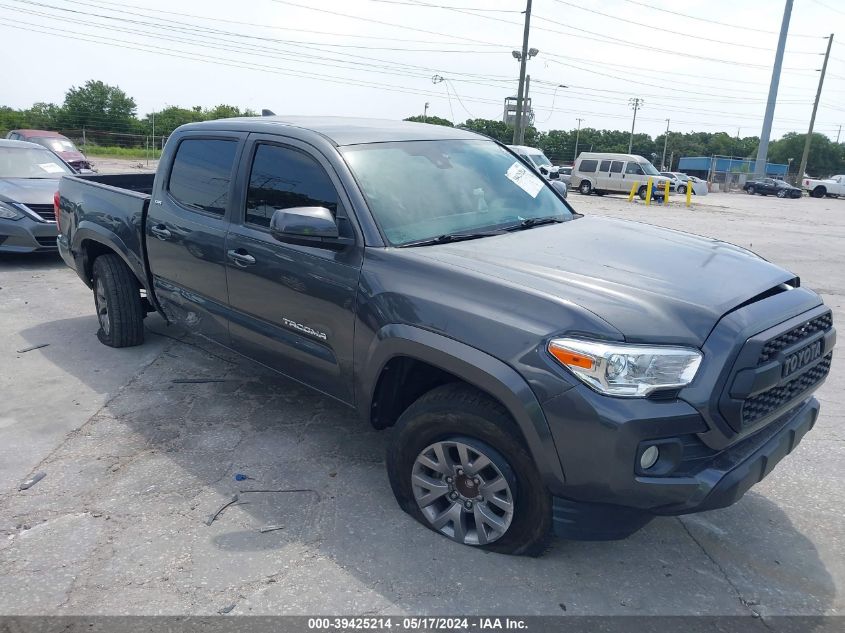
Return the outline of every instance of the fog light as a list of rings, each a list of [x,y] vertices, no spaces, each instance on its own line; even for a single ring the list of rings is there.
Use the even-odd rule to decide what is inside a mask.
[[[659,450],[657,446],[652,445],[642,452],[640,459],[640,465],[642,470],[647,470],[653,466],[657,461],[659,457]]]

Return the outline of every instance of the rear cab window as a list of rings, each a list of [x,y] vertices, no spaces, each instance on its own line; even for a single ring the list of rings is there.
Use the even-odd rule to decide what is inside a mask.
[[[238,144],[236,139],[187,138],[181,141],[173,161],[168,181],[168,193],[180,204],[192,210],[223,216],[228,204],[229,192]]]

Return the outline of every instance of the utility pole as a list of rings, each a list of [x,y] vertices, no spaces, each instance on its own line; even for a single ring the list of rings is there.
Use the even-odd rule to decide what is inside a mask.
[[[667,126],[665,135],[664,140],[664,145],[662,157],[661,162],[661,169],[666,170],[665,162],[668,140],[669,129],[670,123],[670,119],[666,118]]]
[[[580,118],[577,118],[578,126],[577,125],[575,145],[574,158],[573,160],[577,160],[578,154],[578,148],[581,124],[584,119]]]
[[[155,111],[153,111],[151,116],[152,122],[152,142],[153,152],[155,152],[156,143],[155,130]]]
[[[793,0],[786,0],[785,8],[775,58],[767,103],[754,171],[755,177],[765,177],[768,147],[778,90],[782,64],[792,8]]]
[[[633,137],[635,128],[636,118],[638,109],[643,106],[644,100],[638,97],[629,99],[629,103],[633,109],[634,112],[630,137],[629,142],[628,153],[630,154],[632,150]]]
[[[836,142],[838,145],[839,141],[842,127],[842,125],[839,125],[839,126],[837,134]],[[803,175],[802,176],[803,178]]]
[[[526,0],[526,4],[523,39],[521,55],[519,55],[520,67],[520,71],[517,101],[517,105],[513,143],[517,145],[520,144],[520,130],[522,122],[524,103],[526,67],[528,56],[528,46],[532,0]]]
[[[524,93],[522,119],[518,130],[520,131],[518,145],[524,145],[525,131],[529,121],[531,108],[530,105],[531,102],[529,94],[530,84],[530,75],[526,75]]]
[[[811,115],[808,132],[806,137],[798,174],[798,179],[803,179],[807,164],[812,137],[815,119],[821,95],[834,35],[830,34],[828,43],[822,68],[814,104]]]
[[[424,112],[423,119],[424,117],[424,122],[427,122],[427,112],[429,108],[430,105],[429,102],[425,102],[424,107]]]

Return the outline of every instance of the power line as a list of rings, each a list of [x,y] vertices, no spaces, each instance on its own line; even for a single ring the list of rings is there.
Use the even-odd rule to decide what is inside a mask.
[[[507,9],[479,8],[471,7],[460,7],[441,5],[426,5],[432,8],[447,9],[456,9],[469,11],[482,12],[515,13],[523,13],[519,10]],[[369,0],[372,2],[376,2],[388,4],[411,6],[421,6],[413,2],[398,0]]]
[[[623,1],[653,10],[685,18],[717,25],[723,27],[731,28],[762,33],[778,35],[778,31],[773,31],[744,26],[740,26],[733,24],[687,14],[655,6],[639,0],[623,0]],[[797,37],[821,39],[825,36],[791,33],[791,37]]]
[[[591,8],[587,8],[575,3],[568,2],[565,0],[553,0],[554,2],[593,14],[600,15],[607,18],[647,28],[652,29],[653,25],[606,13]],[[695,39],[714,43],[764,51],[770,51],[769,47],[758,46],[736,42],[714,39],[682,32],[667,31],[665,34],[679,36],[685,39]],[[806,51],[786,51],[793,54],[818,55],[823,55],[823,53]]]

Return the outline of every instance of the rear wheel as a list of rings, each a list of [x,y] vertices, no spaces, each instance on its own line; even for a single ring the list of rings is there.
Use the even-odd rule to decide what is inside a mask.
[[[756,190],[754,186],[753,185],[747,187],[746,190],[748,194],[752,195],[756,193]]]
[[[816,198],[822,198],[826,195],[827,191],[825,187],[821,186],[814,188],[811,193],[812,196]]]
[[[592,190],[592,186],[589,180],[582,180],[579,186],[579,192],[584,195],[589,195]]]
[[[143,321],[145,314],[138,283],[134,275],[120,258],[115,253],[98,256],[93,265],[93,285],[95,305],[99,324],[98,338],[103,344],[117,348],[135,346],[143,343]]]
[[[638,196],[639,196],[641,200],[645,200],[646,198],[647,187],[645,186],[641,186],[638,191]]]
[[[426,393],[403,413],[392,433],[387,452],[387,468],[392,489],[401,508],[428,528],[459,543],[507,554],[537,555],[543,551],[551,525],[551,499],[514,423],[505,409],[483,393],[463,384],[447,384]]]

